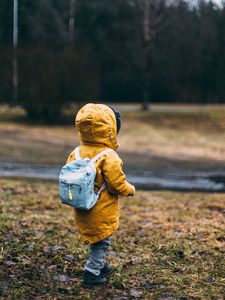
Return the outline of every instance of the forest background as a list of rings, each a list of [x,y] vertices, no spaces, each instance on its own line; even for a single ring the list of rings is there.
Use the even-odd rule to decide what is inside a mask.
[[[13,1],[2,0],[0,7],[0,102],[23,106],[30,118],[52,120],[59,117],[61,111],[64,106],[71,103],[81,104],[89,101],[142,103],[145,110],[149,103],[167,102],[186,103],[225,103],[225,37],[224,33],[225,23],[225,4],[201,1],[195,4],[178,0],[169,1],[163,0],[116,0],[112,1],[94,0],[79,0],[35,1],[20,0],[18,4],[18,42],[13,51]],[[15,92],[13,84],[13,60],[16,56],[18,81]]]

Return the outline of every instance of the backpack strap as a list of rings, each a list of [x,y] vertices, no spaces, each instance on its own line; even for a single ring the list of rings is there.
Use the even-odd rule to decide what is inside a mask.
[[[104,150],[96,155],[91,161],[94,163],[95,162],[101,157],[104,155],[108,154],[106,153],[111,153],[115,152],[115,151],[111,149],[108,149]],[[99,197],[101,193],[106,187],[105,181],[101,186],[98,192],[97,193],[98,197]]]
[[[111,149],[107,149],[105,150],[104,150],[99,153],[93,158],[91,160],[92,162],[96,162],[100,157],[106,154],[111,152],[115,152],[115,151]],[[76,147],[78,148],[75,148],[73,152],[74,152],[75,158],[77,160],[82,160],[82,158],[80,156],[80,147]]]
[[[107,149],[103,151],[102,151],[95,156],[95,157],[91,159],[92,162],[96,162],[98,159],[104,155],[106,155],[106,154],[111,152],[111,153],[115,151],[111,149]]]
[[[75,148],[74,153],[76,161],[77,160],[81,160],[82,158],[80,156],[80,147],[76,147],[78,148]]]
[[[93,163],[97,161],[98,159],[104,155],[106,155],[106,154],[111,152],[111,153],[115,152],[115,151],[111,149],[108,149],[104,150],[99,153],[93,158],[91,160]],[[74,149],[74,153],[76,161],[77,160],[82,160],[82,158],[80,156],[80,147],[78,147]],[[104,182],[97,193],[98,197],[101,194],[102,190],[106,188],[106,186],[105,182]]]
[[[99,197],[101,193],[106,187],[106,186],[105,182],[104,182],[97,193],[97,194]]]

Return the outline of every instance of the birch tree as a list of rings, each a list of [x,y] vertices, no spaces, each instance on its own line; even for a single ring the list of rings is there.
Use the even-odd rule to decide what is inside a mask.
[[[150,94],[149,95],[151,80],[151,70],[149,61],[151,60],[152,41],[154,37],[155,31],[155,27],[160,23],[161,19],[160,12],[160,7],[163,0],[135,0],[141,15],[141,28],[143,43],[143,56],[142,60],[143,78],[143,99],[142,106],[143,110],[148,110],[149,106]]]
[[[69,17],[69,42],[71,46],[74,44],[75,32],[75,11],[77,0],[70,0]]]

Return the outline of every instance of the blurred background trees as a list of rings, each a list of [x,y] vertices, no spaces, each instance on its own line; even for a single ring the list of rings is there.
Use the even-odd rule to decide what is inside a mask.
[[[13,99],[12,66],[13,0],[1,0],[0,7],[0,101],[4,103],[18,104],[24,107],[30,118],[54,119],[58,117],[64,105],[70,103],[78,103],[90,101],[103,101],[133,102],[142,103],[146,109],[148,102],[179,102],[220,103],[225,102],[225,5],[218,6],[212,2],[199,1],[197,5],[192,5],[184,1],[175,0],[171,1],[161,0],[116,0],[112,1],[98,0],[59,0],[55,1],[35,0],[18,0],[18,69],[19,79],[17,100]]]

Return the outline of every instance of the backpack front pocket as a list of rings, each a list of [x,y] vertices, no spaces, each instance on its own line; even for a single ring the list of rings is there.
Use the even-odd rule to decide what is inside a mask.
[[[63,203],[77,207],[78,197],[79,194],[81,189],[80,186],[72,184],[69,184],[62,182],[60,184],[60,196]]]

